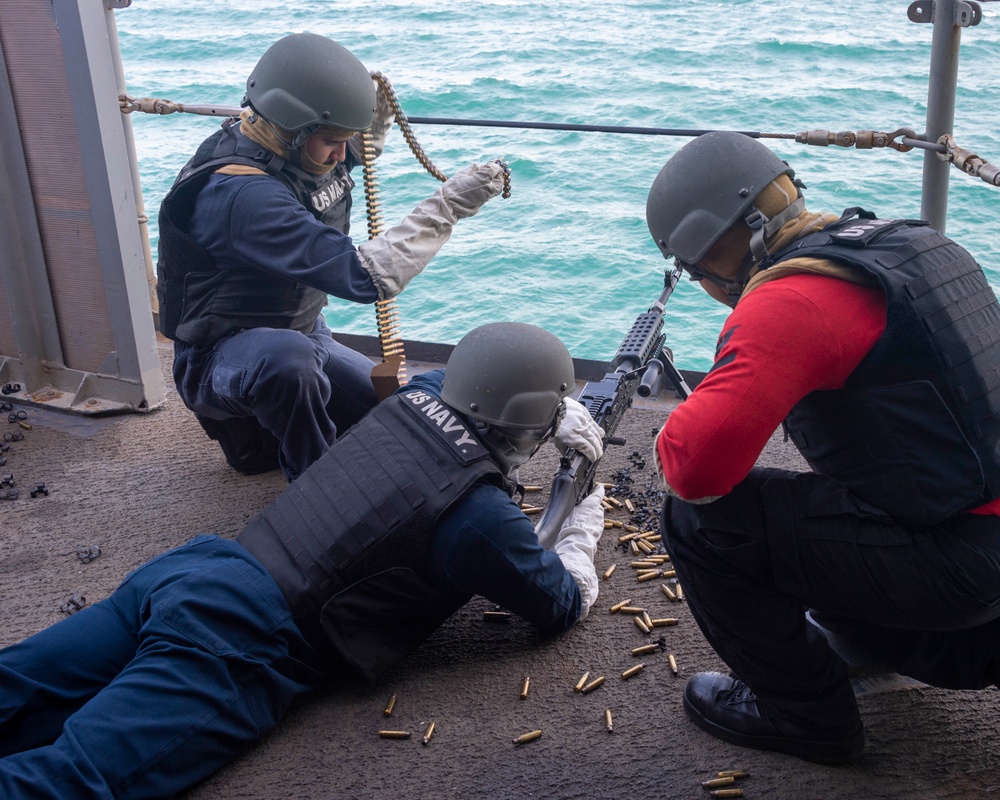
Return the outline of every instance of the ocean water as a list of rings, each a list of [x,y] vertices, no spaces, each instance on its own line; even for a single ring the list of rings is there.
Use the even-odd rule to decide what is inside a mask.
[[[786,135],[807,130],[924,130],[932,26],[907,20],[908,0],[789,3],[784,0],[719,0],[688,4],[669,0],[346,0],[264,4],[256,0],[133,0],[131,7],[115,12],[129,95],[196,104],[239,105],[249,71],[273,40],[292,32],[311,31],[333,37],[391,80],[408,116],[693,129],[727,129]],[[414,133],[433,162],[448,175],[475,161],[503,157],[512,169],[512,197],[491,200],[476,217],[460,222],[451,240],[396,301],[405,339],[454,343],[471,327],[495,320],[532,321],[558,334],[578,358],[610,359],[635,318],[657,298],[666,265],[648,234],[643,213],[648,189],[661,166],[690,137],[454,126],[418,125]],[[812,211],[837,211],[859,204],[885,217],[919,217],[923,151],[827,149],[764,136],[763,141],[797,170]],[[1000,2],[986,0],[981,25],[963,30],[954,130],[957,143],[995,164],[1000,163]],[[157,210],[176,173],[220,120],[191,114],[131,115],[154,253]],[[976,256],[1000,292],[1000,189],[951,169],[947,232]],[[718,330],[729,311],[683,280],[667,306],[667,340],[681,369],[704,370],[710,367]],[[377,164],[384,220],[390,226],[437,187],[394,129]],[[335,331],[375,334],[374,309],[332,298],[326,314]],[[352,234],[358,243],[367,237],[362,185],[358,169]]]

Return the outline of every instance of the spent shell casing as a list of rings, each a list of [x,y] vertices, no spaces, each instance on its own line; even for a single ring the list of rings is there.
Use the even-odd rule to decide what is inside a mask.
[[[538,729],[521,735],[513,739],[513,745],[519,745],[524,744],[539,739],[542,735],[542,730]]]
[[[525,676],[521,686],[520,695],[520,699],[524,700],[528,696],[530,684],[530,676]]]
[[[645,665],[644,663],[640,663],[626,670],[621,674],[621,678],[626,680],[631,677],[637,674],[644,669]]]
[[[742,798],[744,795],[742,788],[726,788],[724,789],[709,790],[709,796],[716,798]]]
[[[661,576],[665,578],[676,578],[676,570],[671,569],[667,570],[661,570]]]
[[[640,617],[637,616],[633,618],[635,624],[643,633],[648,634],[650,633],[650,628],[648,628]]]
[[[656,548],[652,545],[648,543],[645,539],[638,539],[633,541],[637,542],[636,543],[638,548],[642,550],[647,554],[652,554]]]
[[[610,613],[616,613],[620,611],[631,603],[633,599],[627,599],[610,607]]]
[[[604,572],[601,577],[606,580],[613,574],[616,568],[616,564],[611,564]]]
[[[524,486],[523,489],[526,492],[538,492],[542,491],[543,486],[530,485],[528,486]]]
[[[717,773],[717,777],[731,777],[738,778],[749,777],[749,773],[743,770],[724,770]]]
[[[677,662],[674,654],[670,653],[668,656],[668,660],[670,668],[672,672],[675,676],[680,674],[679,673]]]
[[[394,709],[397,698],[396,694],[393,694],[389,699],[383,713],[387,717],[391,715]]]
[[[635,569],[644,571],[651,569],[655,569],[658,567],[658,563],[652,559],[641,559],[643,560],[631,561],[630,566]]]
[[[660,648],[659,644],[654,643],[633,648],[631,651],[631,655],[641,655],[653,653]]]
[[[507,622],[511,620],[512,616],[511,612],[501,611],[484,611],[483,614],[484,620],[492,622]]]
[[[646,582],[662,576],[663,571],[658,569],[653,569],[647,572],[643,572],[641,571],[637,573],[637,582]]]
[[[606,709],[604,714],[605,724],[607,732],[612,733],[613,731],[613,724],[611,708]]]
[[[423,734],[422,739],[422,744],[426,745],[429,744],[431,738],[434,732],[435,726],[435,722],[431,721],[427,726]]]
[[[391,730],[379,730],[379,736],[383,738],[398,739],[409,739],[411,736],[411,732],[407,731]]]
[[[637,543],[635,539],[632,539],[629,543],[631,552],[637,556],[641,553]]]
[[[590,675],[589,671],[583,674],[575,686],[573,691],[581,692],[588,680]]]
[[[32,426],[29,424],[23,421],[18,420],[18,425],[23,429],[28,431],[32,430]]]
[[[628,499],[625,499],[624,503],[626,508],[630,513],[634,512],[634,506],[632,502]]]
[[[651,620],[651,627],[668,627],[677,625],[680,621],[676,618],[660,618]]]
[[[617,508],[622,508],[622,503],[618,500],[611,496],[605,496],[605,501]]]
[[[675,593],[678,601],[684,601],[684,594],[681,584],[677,583],[674,588]]]
[[[585,694],[596,689],[602,685],[603,685],[606,679],[605,676],[600,676],[581,688],[581,693]]]
[[[619,608],[619,610],[624,614],[640,614],[646,610],[642,607],[626,605]]]
[[[648,612],[644,611],[641,615],[643,622],[647,628],[653,628],[652,620]]]
[[[703,788],[718,788],[731,785],[735,783],[735,776],[722,776],[724,777],[719,777],[705,781],[701,784]]]
[[[670,601],[675,602],[677,601],[677,597],[674,591],[666,584],[662,584],[661,586],[663,593],[667,596]]]
[[[639,534],[638,529],[626,525],[623,529],[630,530],[630,532],[618,538],[618,543],[623,543],[628,542],[636,538]]]

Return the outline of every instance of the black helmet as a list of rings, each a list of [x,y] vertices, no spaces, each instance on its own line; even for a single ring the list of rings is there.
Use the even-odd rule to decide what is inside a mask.
[[[331,39],[313,33],[301,33],[287,36],[274,43],[260,59],[248,79],[243,103],[276,126],[298,134],[298,143],[321,126],[347,131],[364,131],[371,125],[376,101],[376,92],[369,71],[351,52]]]
[[[447,362],[441,397],[444,402],[467,417],[485,424],[514,439],[542,439],[553,432],[563,407],[563,400],[574,388],[574,366],[568,350],[556,336],[536,326],[515,322],[499,322],[481,326],[466,334],[456,345]]]
[[[696,265],[726,231],[741,218],[760,233],[761,242],[775,227],[763,228],[769,220],[752,208],[755,198],[769,184],[781,175],[794,176],[794,171],[763,144],[747,135],[734,132],[718,131],[701,135],[685,145],[670,158],[654,180],[647,199],[646,214],[648,226],[653,238],[665,257],[674,256],[685,265]],[[801,212],[805,202],[797,200],[782,217],[781,224]],[[754,257],[763,258],[759,249],[754,245]]]

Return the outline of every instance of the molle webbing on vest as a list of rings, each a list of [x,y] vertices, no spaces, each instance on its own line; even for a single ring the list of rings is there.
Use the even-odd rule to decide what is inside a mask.
[[[886,294],[887,322],[886,331],[840,390],[813,393],[799,402],[785,422],[790,435],[814,470],[842,479],[859,496],[904,521],[928,525],[1000,497],[1000,307],[978,264],[967,251],[923,223],[907,220],[843,219],[838,224],[799,240],[778,255],[775,263],[800,256],[828,258],[874,274]]]
[[[252,267],[219,271],[211,255],[187,234],[197,195],[211,174],[227,164],[259,169],[283,183],[316,218],[346,234],[349,222],[352,180],[342,164],[321,179],[314,178],[247,138],[237,127],[228,124],[204,141],[180,174],[161,206],[159,261],[157,267],[162,332],[169,337],[205,347],[238,330],[265,327],[309,332],[327,301],[327,293]],[[269,209],[261,208],[259,214],[267,214]]]
[[[280,496],[248,524],[238,539],[261,561],[278,584],[303,627],[315,630],[319,610],[335,593],[382,570],[401,565],[421,575],[425,570],[428,540],[440,515],[475,483],[492,475],[499,475],[482,444],[473,438],[464,460],[453,450],[452,441],[460,432],[471,432],[451,414],[453,429],[415,410],[405,398],[395,394],[379,405],[343,436]]]

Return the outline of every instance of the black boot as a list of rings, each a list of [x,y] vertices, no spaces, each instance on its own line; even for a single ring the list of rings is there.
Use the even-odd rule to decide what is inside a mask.
[[[809,761],[825,764],[845,764],[860,756],[864,746],[864,736],[860,718],[847,726],[806,725],[780,710],[763,705],[748,686],[739,679],[719,673],[697,673],[688,681],[684,694],[684,706],[692,721],[710,734],[731,743],[752,748],[784,752]]]

